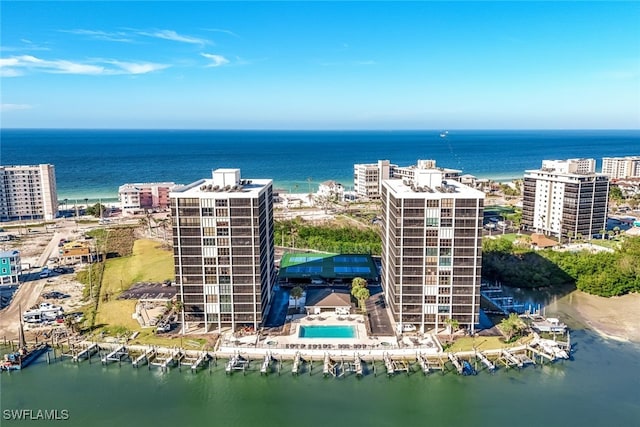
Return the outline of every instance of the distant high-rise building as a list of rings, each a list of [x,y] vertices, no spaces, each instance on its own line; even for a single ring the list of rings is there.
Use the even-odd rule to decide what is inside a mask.
[[[164,182],[162,183],[147,183],[125,184],[119,187],[119,198],[122,212],[126,214],[133,214],[150,210],[157,210],[162,211],[169,208],[169,194],[176,184],[172,182]]]
[[[389,160],[379,160],[378,163],[366,164],[354,164],[354,189],[356,194],[360,197],[370,200],[379,200],[380,198],[382,181],[388,179],[395,179],[414,180],[415,175],[417,170],[434,170],[436,169],[442,173],[443,179],[453,179],[460,181],[461,170],[442,168],[436,168],[436,160],[418,160],[416,165],[401,167],[391,164]]]
[[[262,322],[271,297],[272,288],[276,278],[274,245],[272,179],[240,179],[240,169],[219,169],[214,171],[212,179],[202,179],[186,186],[174,188],[170,195],[173,235],[176,284],[180,287],[179,297],[183,305],[185,327],[196,324],[203,324],[206,331],[218,330],[228,327],[235,329],[241,326],[249,326],[257,329]]]
[[[541,170],[527,170],[524,176],[523,193],[523,206],[522,223],[524,227],[532,231],[559,236],[575,237],[579,234],[589,238],[594,234],[599,233],[606,227],[609,187],[609,180],[606,175],[593,173],[593,167],[579,167],[578,163],[569,161],[543,161]],[[586,168],[590,172],[580,172]]]
[[[25,220],[34,220],[38,219],[51,220],[57,217],[58,211],[58,205],[55,174],[55,167],[50,164],[42,164],[38,165],[10,166],[0,166],[0,221]]]
[[[466,186],[453,179],[444,179],[443,171],[436,169],[417,169],[413,180],[391,179],[382,181],[382,283],[388,305],[400,332],[410,324],[423,331],[438,330],[447,327],[447,319],[456,319],[461,326],[473,331],[479,316],[481,273],[481,248],[484,193]]]
[[[418,160],[415,165],[404,167],[395,167],[392,172],[392,178],[413,180],[417,170],[437,170],[441,172],[444,179],[453,179],[457,181],[460,181],[461,170],[444,168],[436,167],[436,160]]]
[[[626,157],[604,157],[602,165],[602,173],[606,175],[611,179],[620,179],[640,177],[640,156],[628,156]]]
[[[390,164],[389,160],[380,160],[376,163],[366,164],[354,164],[354,191],[359,196],[371,200],[380,200],[381,184],[382,180],[388,179],[393,176],[393,169],[397,166]]]

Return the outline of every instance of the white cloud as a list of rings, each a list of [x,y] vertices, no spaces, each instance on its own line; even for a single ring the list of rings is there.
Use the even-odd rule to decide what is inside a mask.
[[[116,61],[110,61],[108,62],[119,67],[127,73],[125,74],[144,74],[168,68],[170,65],[165,64],[149,63],[136,63]]]
[[[229,30],[213,28],[205,28],[204,31],[215,32],[227,34],[237,38],[239,38],[241,37],[237,34]]]
[[[131,42],[133,41],[127,33],[123,32],[107,32],[99,30],[73,29],[75,30],[60,30],[61,32],[79,35],[83,35],[92,38],[102,40],[118,42]]]
[[[32,108],[32,106],[27,104],[19,104],[3,103],[5,104],[0,104],[0,111],[5,112],[11,111],[24,110]]]
[[[87,63],[64,60],[46,60],[28,55],[22,55],[9,58],[0,58],[0,75],[7,77],[15,77],[26,74],[25,71],[40,72],[54,74],[100,75],[144,74],[168,68],[171,65],[142,62],[141,63],[129,62],[125,62],[113,60],[96,60],[91,63]]]
[[[208,67],[217,67],[228,64],[230,61],[223,56],[214,54],[201,53],[202,56],[212,61],[211,63],[206,66]]]
[[[152,37],[179,42],[193,44],[203,45],[210,43],[207,40],[189,36],[181,35],[175,31],[171,30],[160,30],[152,33],[146,32],[139,32],[138,34],[150,37]]]

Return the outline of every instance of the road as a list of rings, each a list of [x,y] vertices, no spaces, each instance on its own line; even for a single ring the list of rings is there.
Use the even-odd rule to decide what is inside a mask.
[[[18,335],[18,331],[21,312],[25,311],[36,304],[47,282],[47,279],[37,279],[23,282],[19,287],[17,291],[12,298],[11,303],[0,312],[0,338],[5,337],[8,339],[16,339]],[[60,239],[70,237],[76,224],[70,221],[58,220],[59,229],[57,228],[49,242],[44,248],[38,259],[36,266],[41,267],[46,266],[49,258],[52,256],[56,257],[58,246]],[[37,276],[37,272],[33,272],[24,274],[32,277]]]

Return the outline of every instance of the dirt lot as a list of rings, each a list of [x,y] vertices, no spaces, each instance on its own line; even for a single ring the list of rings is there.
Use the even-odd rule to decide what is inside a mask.
[[[16,249],[20,251],[24,280],[14,295],[10,305],[2,311],[0,318],[0,337],[16,338],[21,313],[43,301],[48,301],[61,306],[67,312],[77,311],[82,305],[81,299],[83,285],[75,281],[75,272],[63,274],[52,273],[51,277],[40,279],[38,275],[44,265],[52,269],[58,264],[53,260],[58,257],[58,242],[62,239],[75,240],[83,237],[85,232],[96,227],[97,223],[77,224],[73,221],[60,219],[54,225],[42,226],[26,226],[19,229],[8,229],[18,238],[5,244],[3,249]],[[70,295],[70,298],[46,300],[41,297],[41,293],[55,291]],[[42,332],[44,328],[28,328]],[[81,266],[74,266],[78,270]]]

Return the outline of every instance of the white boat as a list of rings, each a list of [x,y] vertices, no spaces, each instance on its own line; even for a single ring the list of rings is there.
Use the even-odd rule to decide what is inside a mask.
[[[556,318],[543,318],[540,320],[533,320],[531,327],[535,330],[539,332],[558,333],[564,333],[568,327],[563,323],[562,323]]]

